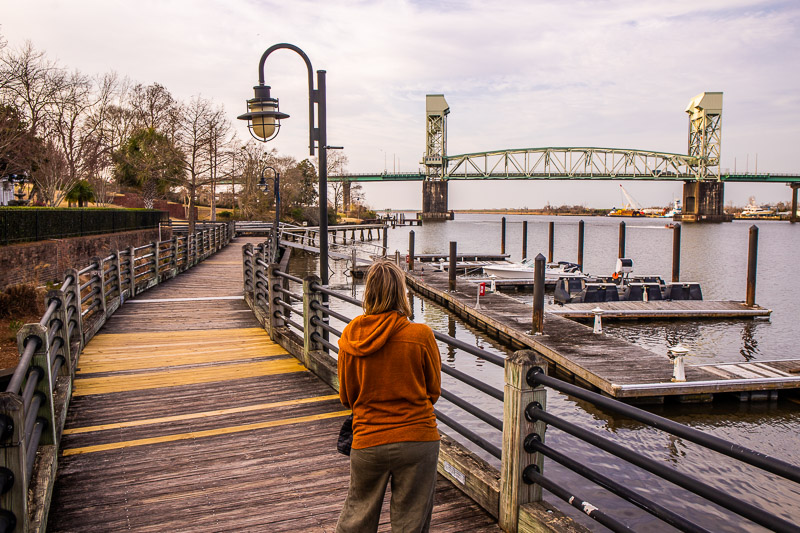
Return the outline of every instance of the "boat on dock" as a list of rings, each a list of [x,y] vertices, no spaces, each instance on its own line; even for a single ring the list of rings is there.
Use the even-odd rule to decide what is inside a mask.
[[[495,263],[483,266],[484,275],[498,279],[529,280],[533,280],[535,268],[535,260],[532,258],[528,258],[519,263],[506,262],[502,263]],[[582,279],[588,277],[580,270],[580,266],[575,263],[561,261],[559,262],[545,263],[545,284],[554,284],[560,279]]]

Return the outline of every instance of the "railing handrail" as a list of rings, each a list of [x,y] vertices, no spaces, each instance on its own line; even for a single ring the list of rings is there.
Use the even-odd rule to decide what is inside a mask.
[[[272,298],[275,322],[268,321],[272,338],[282,339],[281,324],[297,330],[306,338],[301,342],[306,365],[320,365],[309,359],[309,350],[327,350],[338,353],[338,347],[327,339],[328,334],[341,337],[342,332],[327,322],[327,316],[348,324],[352,319],[344,314],[331,309],[323,301],[322,295],[360,307],[364,302],[321,284],[318,277],[313,276],[304,280],[281,271],[276,265],[266,263],[257,253],[248,273],[253,281],[244,285],[253,295],[253,308],[267,306]],[[548,387],[694,443],[790,481],[800,483],[800,467],[662,417],[612,398],[608,398],[540,372],[535,365],[523,380],[529,391],[544,391]],[[522,417],[543,433],[546,423],[579,437],[596,447],[644,469],[663,479],[754,522],[779,531],[800,531],[797,527],[778,516],[663,464],[571,423],[563,421],[544,408],[544,397],[539,396],[541,403],[520,404]],[[594,470],[581,462],[569,459],[564,453],[548,448],[536,433],[522,433],[517,429],[515,434],[521,434],[524,441],[516,444],[534,457],[546,456],[629,501],[659,519],[684,531],[703,532],[707,530],[645,495]],[[508,380],[510,366],[524,364],[523,368],[532,368],[523,352],[518,352],[523,359],[507,358],[487,351],[443,333],[433,330],[436,340],[497,365],[505,367]],[[505,465],[505,453],[515,453],[504,445],[502,450],[482,435],[436,408],[436,415],[443,423],[498,459]],[[442,372],[495,399],[508,402],[507,391],[512,390],[514,403],[525,397],[526,391],[510,389],[508,381],[504,392],[443,363]],[[443,386],[442,397],[495,430],[504,431],[509,420],[518,420],[512,416],[502,421]],[[260,284],[267,272],[271,280],[287,279],[304,285],[304,308],[302,312],[280,298],[285,294],[298,301],[300,296],[276,283],[269,295],[261,295],[266,286]],[[540,463],[536,468],[532,465],[518,471],[519,478],[553,490],[559,496],[578,497],[543,475]],[[588,504],[582,506],[571,503],[613,530],[628,530],[620,521]],[[305,327],[287,315],[307,313]],[[244,256],[246,273],[249,255],[245,250]]]

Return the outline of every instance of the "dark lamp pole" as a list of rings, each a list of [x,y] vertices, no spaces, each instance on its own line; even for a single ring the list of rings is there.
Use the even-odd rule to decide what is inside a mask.
[[[272,171],[274,175],[273,182],[273,187],[275,202],[275,216],[271,232],[272,234],[272,256],[274,259],[277,246],[278,230],[280,214],[280,173],[274,168],[270,166],[266,166],[262,171],[260,180],[258,185],[266,192],[270,190],[264,173],[268,170]]]
[[[300,55],[307,67],[308,73],[309,107],[309,149],[311,157],[315,155],[315,147],[319,148],[319,197],[320,207],[319,211],[320,221],[319,225],[320,237],[320,277],[323,285],[327,285],[329,280],[328,263],[328,223],[327,200],[327,156],[326,93],[325,70],[317,70],[317,86],[315,90],[313,80],[313,68],[307,55],[297,46],[281,42],[270,47],[262,55],[258,67],[259,84],[254,87],[255,97],[247,101],[248,112],[237,118],[248,121],[248,129],[255,138],[265,142],[274,138],[278,133],[281,120],[290,116],[278,110],[278,100],[270,96],[270,87],[265,85],[264,66],[267,57],[273,52],[280,49],[289,49]]]

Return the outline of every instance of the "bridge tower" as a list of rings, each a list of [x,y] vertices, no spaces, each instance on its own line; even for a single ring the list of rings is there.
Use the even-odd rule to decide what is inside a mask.
[[[703,92],[696,96],[689,102],[686,111],[689,115],[688,155],[694,158],[693,168],[698,179],[684,182],[682,215],[676,215],[675,219],[687,222],[719,222],[732,220],[732,216],[724,214],[724,185],[720,178],[721,132],[721,123],[723,92]]]
[[[447,168],[447,149],[446,118],[450,110],[443,94],[428,94],[426,98],[426,150],[422,162],[426,170],[426,176],[423,182],[423,206],[421,218],[425,220],[452,220],[453,212],[448,210],[448,182],[445,176]]]

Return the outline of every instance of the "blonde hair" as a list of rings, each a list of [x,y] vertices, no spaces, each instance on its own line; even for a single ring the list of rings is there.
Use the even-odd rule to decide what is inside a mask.
[[[378,260],[370,267],[367,274],[363,303],[364,311],[366,315],[380,314],[389,311],[395,311],[407,317],[412,316],[412,310],[407,297],[407,290],[404,272],[395,264],[385,260]]]

